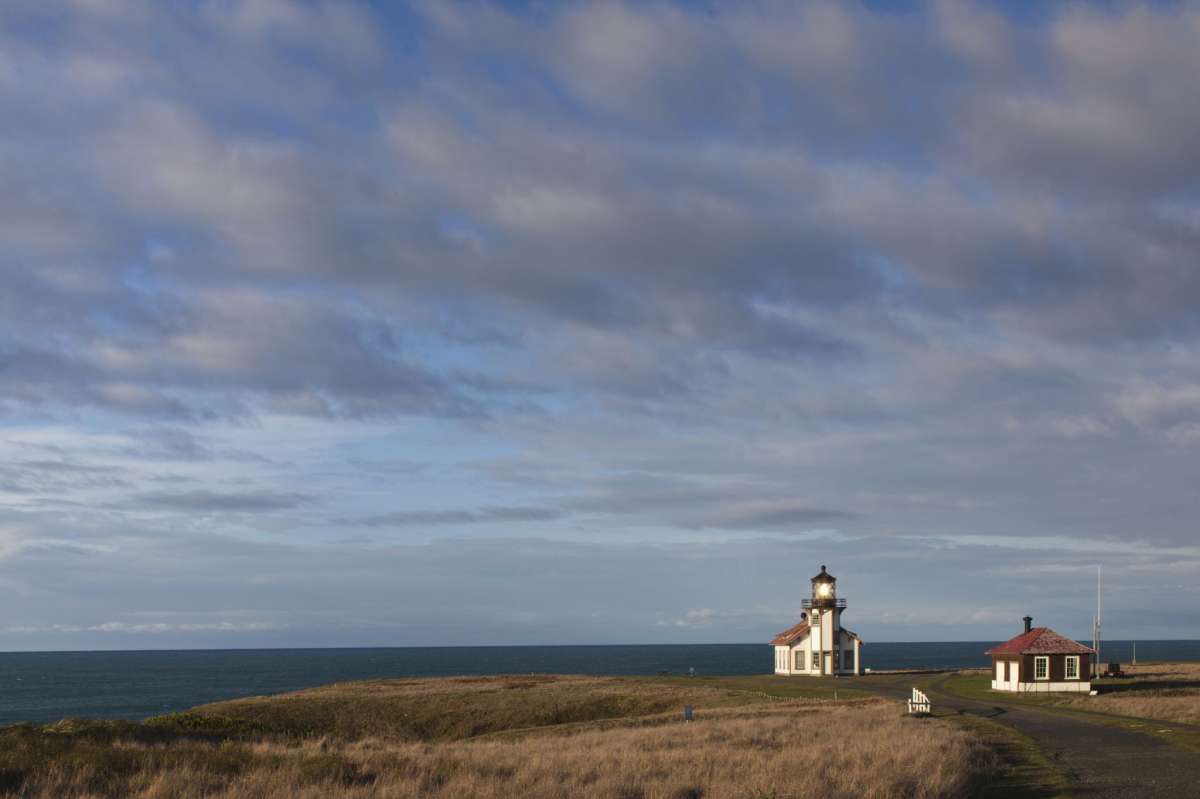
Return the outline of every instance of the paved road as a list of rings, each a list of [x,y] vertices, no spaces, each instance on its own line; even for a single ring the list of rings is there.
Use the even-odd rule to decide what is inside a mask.
[[[1073,793],[1082,799],[1200,799],[1200,755],[1173,746],[1157,737],[1099,723],[1080,716],[1058,714],[1023,705],[964,699],[939,690],[936,684],[927,692],[936,709],[949,709],[985,717],[1018,730],[1033,739],[1050,760],[1060,768],[1069,781]],[[881,675],[856,679],[855,686],[896,699],[908,699],[915,681],[922,679],[917,675]]]

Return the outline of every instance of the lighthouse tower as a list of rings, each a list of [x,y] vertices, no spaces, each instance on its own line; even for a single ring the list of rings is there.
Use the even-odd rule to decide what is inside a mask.
[[[803,600],[803,607],[808,612],[812,643],[813,661],[812,665],[817,668],[819,674],[836,674],[842,672],[841,655],[841,614],[846,606],[846,600],[836,597],[836,578],[828,573],[826,566],[822,564],[820,573],[812,578],[812,594],[810,599]]]
[[[834,675],[861,674],[860,665],[862,641],[856,634],[842,627],[841,616],[847,601],[837,597],[835,577],[828,573],[826,566],[822,564],[820,573],[813,577],[811,597],[801,601],[804,611],[798,624],[778,635],[771,643],[775,649],[776,674]]]

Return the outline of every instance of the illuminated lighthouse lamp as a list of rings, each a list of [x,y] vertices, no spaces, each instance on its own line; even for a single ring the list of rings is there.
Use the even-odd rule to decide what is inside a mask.
[[[835,602],[836,592],[836,578],[828,573],[826,566],[822,564],[820,573],[812,578],[812,607],[818,608],[831,606]]]

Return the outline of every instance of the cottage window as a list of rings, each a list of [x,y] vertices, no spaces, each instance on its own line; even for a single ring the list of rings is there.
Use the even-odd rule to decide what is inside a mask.
[[[1065,678],[1069,680],[1075,680],[1079,678],[1079,656],[1068,656],[1065,660]]]
[[[814,651],[812,654],[812,667],[815,671],[820,669],[820,653]]]
[[[795,665],[794,668],[798,670],[803,670],[804,666],[804,652],[800,650],[795,651],[794,661]]]
[[[1049,656],[1037,656],[1035,659],[1035,680],[1045,680],[1049,679]]]

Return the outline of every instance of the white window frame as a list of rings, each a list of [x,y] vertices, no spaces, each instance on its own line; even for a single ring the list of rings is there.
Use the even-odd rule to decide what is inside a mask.
[[[796,649],[794,656],[794,670],[804,670],[805,650],[801,649]]]
[[[1034,671],[1035,680],[1042,681],[1048,681],[1050,678],[1050,669],[1049,656],[1035,656]]]
[[[1065,659],[1065,665],[1064,678],[1068,680],[1078,680],[1080,672],[1079,669],[1079,656],[1067,656]]]

